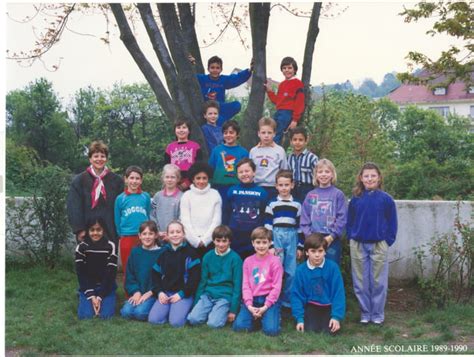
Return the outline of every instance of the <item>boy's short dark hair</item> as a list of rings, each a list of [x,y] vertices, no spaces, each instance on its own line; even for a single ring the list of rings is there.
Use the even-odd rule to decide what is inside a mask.
[[[324,239],[324,235],[320,233],[312,233],[305,239],[304,246],[304,251],[306,252],[310,249],[319,249],[321,246],[326,252],[328,244],[326,240]]]
[[[230,128],[231,128],[235,130],[238,136],[240,133],[240,126],[237,121],[231,119],[225,122],[222,127],[222,133]]]
[[[214,240],[217,238],[225,238],[229,240],[232,240],[232,232],[230,228],[226,225],[218,225],[214,230],[212,234],[212,240]]]
[[[307,132],[305,128],[301,126],[297,126],[289,131],[290,139],[290,140],[292,139],[294,135],[298,134],[302,134],[304,137],[306,142],[308,140],[308,136]]]
[[[89,145],[88,152],[88,157],[91,158],[94,153],[103,153],[108,159],[109,151],[108,146],[101,140],[96,140],[98,141],[94,141]]]
[[[281,62],[280,66],[280,70],[282,70],[283,66],[292,65],[295,71],[295,75],[297,73],[298,67],[298,66],[294,58],[290,57],[284,57]]]
[[[182,125],[186,125],[191,133],[191,126],[189,121],[183,118],[177,118],[174,122],[174,129]]]
[[[139,228],[139,233],[141,233],[147,229],[147,228],[151,231],[157,234],[158,232],[158,228],[156,222],[152,221],[153,220],[150,220],[142,222]]]
[[[268,126],[272,127],[272,128],[275,132],[276,130],[277,125],[274,119],[269,117],[262,117],[258,122],[259,131],[262,126]]]
[[[203,108],[203,115],[206,114],[207,110],[207,109],[212,108],[218,109],[217,110],[219,114],[220,108],[220,106],[218,102],[213,100],[209,100],[205,102],[204,101]]]
[[[266,228],[262,226],[255,228],[252,232],[250,237],[252,242],[256,240],[257,239],[265,239],[271,242],[272,240],[272,232]]]
[[[293,174],[291,170],[288,170],[282,169],[278,171],[275,178],[275,183],[277,183],[279,178],[287,178],[291,180],[292,183],[293,181]]]
[[[208,163],[204,162],[196,162],[190,167],[189,172],[188,170],[190,180],[193,181],[195,176],[203,171],[208,177],[210,181],[212,179],[214,170],[213,169]]]
[[[220,65],[222,68],[223,66],[223,62],[221,58],[217,56],[211,56],[213,57],[209,58],[208,63],[208,68],[209,68],[211,64],[216,63]]]
[[[237,171],[239,167],[245,164],[249,164],[253,171],[255,172],[256,170],[256,166],[252,159],[248,158],[243,158],[237,163],[236,167]]]
[[[132,172],[138,173],[142,179],[143,177],[143,170],[138,166],[133,165],[128,167],[127,168],[125,172],[125,177],[127,177],[128,178]]]

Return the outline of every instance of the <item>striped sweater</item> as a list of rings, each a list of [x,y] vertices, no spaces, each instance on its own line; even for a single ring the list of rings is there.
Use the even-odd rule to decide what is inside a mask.
[[[299,241],[300,244],[304,243],[304,236],[300,227],[301,205],[298,201],[293,200],[292,196],[288,199],[283,199],[278,195],[277,198],[271,201],[267,206],[265,212],[265,228],[272,230],[277,227],[293,228],[297,230]]]
[[[95,296],[103,298],[111,293],[115,288],[115,280],[117,269],[117,253],[115,244],[104,237],[95,243],[91,238],[86,235],[83,241],[78,244],[75,251],[75,258],[76,270],[79,282],[79,290],[86,295],[88,300]]]

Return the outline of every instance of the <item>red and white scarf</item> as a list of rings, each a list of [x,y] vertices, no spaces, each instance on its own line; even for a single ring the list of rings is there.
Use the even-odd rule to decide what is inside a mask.
[[[92,209],[93,209],[97,206],[99,199],[101,193],[105,201],[106,199],[106,193],[105,186],[102,179],[109,173],[109,168],[105,167],[100,175],[97,175],[93,169],[92,165],[87,168],[87,172],[88,172],[94,177],[94,181],[91,193]]]

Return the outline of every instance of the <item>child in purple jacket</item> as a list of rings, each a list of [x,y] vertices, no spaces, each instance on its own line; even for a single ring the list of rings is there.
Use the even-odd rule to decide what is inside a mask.
[[[343,192],[334,186],[337,180],[337,175],[335,167],[331,161],[326,159],[322,159],[317,164],[314,171],[315,184],[316,188],[308,193],[303,204],[300,225],[305,237],[313,233],[323,233],[328,244],[326,257],[340,265],[341,253],[341,237],[347,221],[347,201]],[[299,246],[298,259],[302,254],[303,242],[299,242]]]

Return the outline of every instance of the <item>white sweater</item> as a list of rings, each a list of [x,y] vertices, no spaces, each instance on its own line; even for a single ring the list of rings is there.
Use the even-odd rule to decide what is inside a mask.
[[[222,205],[222,201],[218,192],[207,185],[207,187],[201,190],[197,188],[192,184],[189,190],[184,193],[180,202],[180,219],[185,228],[185,234],[187,241],[196,249],[201,241],[207,246],[212,242],[212,233],[215,228],[221,224]]]

